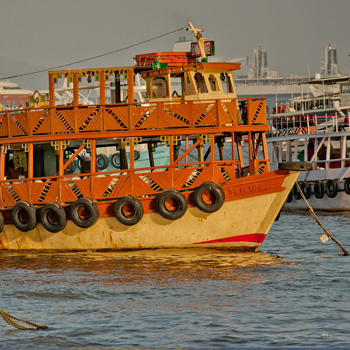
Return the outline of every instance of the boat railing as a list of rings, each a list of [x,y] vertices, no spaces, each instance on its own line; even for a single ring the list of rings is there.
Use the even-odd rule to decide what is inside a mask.
[[[35,109],[26,108],[13,111],[0,112],[0,138],[4,138],[56,134],[69,134],[74,133],[119,131],[176,128],[191,128],[213,126],[238,125],[241,116],[245,125],[266,125],[266,98],[249,98],[244,99],[197,101],[165,102],[93,105],[83,106],[60,106]]]
[[[161,192],[169,187],[183,191],[186,196],[189,192],[185,191],[193,189],[208,181],[223,184],[237,178],[249,175],[240,162],[233,160],[226,160],[222,161],[208,161],[193,163],[172,164],[146,168],[128,169],[100,172],[62,175],[9,180],[0,181],[1,192],[0,199],[1,208],[9,208],[21,201],[28,201],[34,205],[39,206],[54,201],[67,206],[78,198],[83,197],[90,198],[95,201],[108,203],[124,195],[131,195],[141,200]],[[268,170],[267,159],[254,160],[260,174]],[[255,181],[253,176],[251,183]]]
[[[309,134],[320,133],[318,134],[333,132],[349,131],[349,117],[340,115],[338,112],[334,112],[334,115],[315,115],[311,114],[291,115],[286,114],[285,116],[281,115],[271,116],[268,119],[270,130],[269,137],[275,137],[303,134]]]
[[[313,170],[343,168],[348,168],[350,165],[350,153],[347,152],[348,148],[347,143],[348,145],[349,132],[342,133],[335,133],[327,135],[313,134],[303,137],[294,136],[287,139],[280,139],[270,143],[271,148],[270,149],[271,164],[277,167],[279,163],[293,161],[300,161],[311,162]]]
[[[334,108],[338,108],[341,103],[341,96],[337,95],[323,95],[319,97],[309,97],[311,98],[306,97],[303,99],[288,100],[278,101],[275,107],[273,107],[273,114],[278,113],[291,112],[295,112],[299,111],[302,112],[314,110],[316,114],[318,109]]]

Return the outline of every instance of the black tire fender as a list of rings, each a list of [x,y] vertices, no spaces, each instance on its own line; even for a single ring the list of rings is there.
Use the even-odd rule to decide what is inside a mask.
[[[302,183],[300,186],[301,189],[303,193],[305,198],[308,199],[311,197],[311,188],[309,183]]]
[[[169,220],[175,220],[180,218],[186,213],[188,205],[186,197],[180,192],[174,189],[169,189],[157,196],[156,204],[156,208],[160,215],[165,218]],[[172,211],[169,210],[166,205],[166,199],[171,199],[175,201],[177,205],[176,209]]]
[[[96,156],[96,160],[97,166],[99,170],[103,170],[107,168],[109,163],[108,158],[105,154],[99,154]]]
[[[76,171],[76,165],[74,160],[72,163],[71,162],[67,168],[67,170],[69,174],[74,173],[75,169]]]
[[[88,198],[84,197],[80,198],[71,205],[70,210],[70,216],[72,221],[78,226],[82,228],[88,228],[94,225],[98,219],[99,217],[99,213],[97,205],[92,200]],[[81,208],[86,208],[84,209],[90,213],[86,219],[82,217],[81,216],[79,212],[80,212]]]
[[[114,205],[114,214],[118,221],[125,225],[129,226],[136,225],[142,219],[144,214],[144,210],[142,204],[138,199],[131,196],[124,196],[116,201]],[[125,205],[127,205],[131,207],[133,211],[133,214],[129,216],[125,214],[124,209],[123,209]]]
[[[78,167],[78,169],[82,170],[81,169],[81,161],[87,161],[91,159],[85,156],[80,156],[80,158],[77,163]]]
[[[350,194],[350,178],[346,178],[344,184],[344,190],[346,194]]]
[[[135,150],[134,151],[134,160],[136,160],[140,159],[141,155],[139,151]]]
[[[195,190],[193,197],[194,203],[196,207],[197,207],[202,211],[207,213],[211,213],[215,212],[221,208],[225,200],[225,196],[224,192],[221,187],[211,182],[205,182]],[[215,201],[212,205],[207,203],[203,200],[203,196],[204,192],[208,192],[212,193],[215,197]]]
[[[301,195],[300,192],[299,192],[297,187],[296,184],[295,184],[293,188],[293,195],[296,200],[297,200],[301,199]],[[300,187],[300,184],[299,185]]]
[[[1,233],[4,228],[4,217],[1,211],[0,212],[0,231]]]
[[[120,167],[120,152],[116,152],[118,153],[114,153],[111,157],[111,163],[115,168],[119,169]]]
[[[33,205],[30,203],[26,201],[22,201],[18,203],[17,203],[14,208],[12,212],[12,221],[15,227],[19,230],[23,232],[27,232],[33,230],[36,226],[37,221],[36,218],[36,211]],[[27,215],[28,220],[26,222],[23,218],[23,214]]]
[[[324,196],[325,191],[324,188],[324,184],[322,182],[318,182],[318,181],[314,183],[314,194],[316,199],[322,199]]]
[[[47,231],[51,232],[56,233],[63,230],[66,227],[67,223],[67,219],[65,211],[62,207],[62,206],[57,203],[53,202],[44,205],[40,210],[40,220],[42,225]],[[53,222],[50,217],[53,213],[57,218],[57,222]]]
[[[326,183],[325,189],[326,193],[329,198],[335,198],[338,192],[338,185],[336,180],[328,180]]]

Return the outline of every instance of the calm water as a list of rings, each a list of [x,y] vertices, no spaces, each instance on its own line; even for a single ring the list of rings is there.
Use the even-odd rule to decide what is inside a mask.
[[[339,256],[337,246],[330,241],[323,245],[319,239],[323,232],[308,214],[282,214],[280,220],[275,223],[259,253],[234,253],[211,250],[162,250],[120,253],[106,253],[24,254],[0,253],[0,309],[20,318],[51,327],[45,331],[20,331],[7,324],[0,317],[0,348],[31,348],[35,349],[80,348],[147,348],[196,349],[293,347],[346,348],[350,343],[349,293],[350,283],[350,257]],[[350,214],[319,215],[324,226],[350,251]]]

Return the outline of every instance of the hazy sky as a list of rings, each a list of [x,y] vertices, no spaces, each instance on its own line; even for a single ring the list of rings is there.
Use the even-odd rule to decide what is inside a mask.
[[[171,0],[0,0],[1,19],[0,24],[1,31],[0,76],[4,77],[21,74],[66,64],[123,48],[186,26],[190,18],[196,28],[204,28],[204,36],[216,42],[216,55],[226,59],[249,56],[252,61],[252,50],[261,44],[267,48],[269,70],[277,70],[279,75],[308,75],[308,70],[313,77],[320,69],[320,63],[324,58],[324,48],[329,42],[337,45],[339,70],[343,73],[350,74],[350,0]],[[157,40],[117,53],[77,65],[72,68],[103,67],[125,65],[133,65],[133,57],[138,53],[170,51],[175,41],[187,32],[178,32]],[[47,87],[47,72],[34,75],[11,79],[25,87],[34,89]]]

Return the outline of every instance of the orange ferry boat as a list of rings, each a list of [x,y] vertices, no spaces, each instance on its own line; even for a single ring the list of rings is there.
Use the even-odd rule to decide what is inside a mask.
[[[186,52],[160,52],[135,56],[135,66],[49,71],[49,101],[36,92],[26,108],[0,113],[0,146],[1,150],[0,171],[0,249],[25,250],[110,250],[201,247],[222,248],[244,251],[257,251],[281,209],[300,172],[285,170],[270,171],[265,133],[269,130],[266,120],[266,102],[264,98],[237,99],[233,83],[233,71],[241,68],[237,63],[207,63],[200,31],[190,26],[197,39],[202,59],[195,58]],[[140,74],[145,81],[149,98],[148,102],[120,101],[120,85],[124,79],[128,85],[128,96],[134,96],[134,74]],[[92,79],[99,83],[100,103],[96,105],[80,105],[79,100],[79,84]],[[73,103],[65,106],[55,106],[55,85],[64,77],[73,83]],[[102,148],[111,147],[120,151],[120,169],[100,169],[97,161]],[[140,144],[147,145],[149,156],[149,167],[135,168],[135,150]],[[160,166],[155,164],[153,155],[159,144],[169,145],[169,164]],[[106,104],[106,83],[109,79],[115,82],[115,104]],[[79,159],[80,173],[68,173],[69,166]],[[174,81],[182,83],[181,95],[171,90]],[[242,138],[246,136],[249,141],[243,146]],[[12,161],[17,169],[7,168]],[[226,80],[226,88],[221,84]]]

